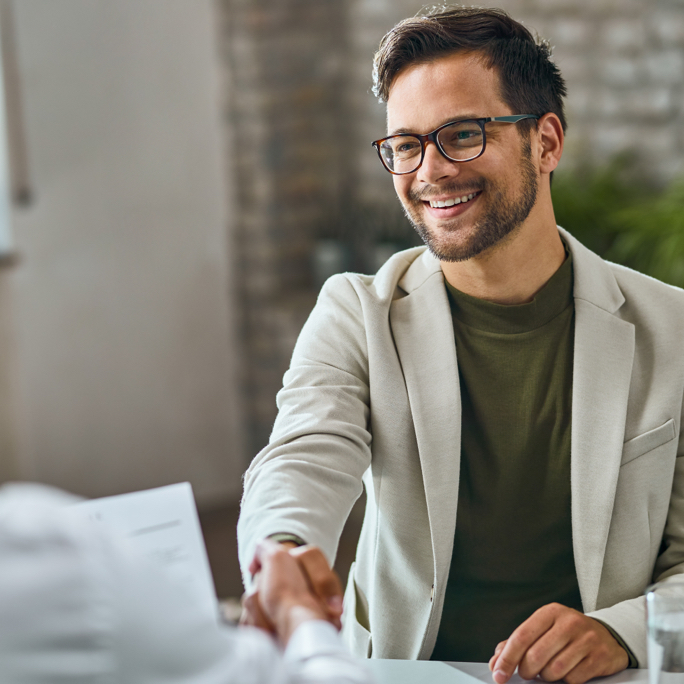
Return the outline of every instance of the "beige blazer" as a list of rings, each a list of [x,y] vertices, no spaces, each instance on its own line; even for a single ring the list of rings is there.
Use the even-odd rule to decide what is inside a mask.
[[[242,513],[238,526],[241,562],[246,571],[258,539],[279,532],[291,532],[318,546],[333,560],[341,530],[364,481],[367,492],[367,508],[356,559],[345,594],[344,636],[354,652],[363,657],[428,659],[435,644],[452,554],[459,479],[461,416],[457,354],[446,290],[438,261],[421,247],[394,255],[374,277],[351,274],[334,276],[326,284],[300,336],[278,400],[279,411],[269,446],[257,455],[246,474]],[[574,261],[575,330],[571,462],[572,522],[575,563],[585,613],[599,617],[623,636],[643,667],[646,663],[643,590],[648,584],[684,571],[684,460],[680,432],[684,378],[684,292],[628,269],[605,262],[561,229]]]

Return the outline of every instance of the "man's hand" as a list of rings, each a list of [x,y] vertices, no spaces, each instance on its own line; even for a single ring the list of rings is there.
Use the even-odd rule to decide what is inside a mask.
[[[312,545],[305,545],[293,549],[289,552],[299,563],[306,576],[312,591],[326,609],[327,613],[327,619],[335,625],[337,629],[341,629],[341,618],[343,610],[343,592],[340,580],[337,574],[329,565],[320,548]]]
[[[525,679],[532,679],[538,676],[549,682],[563,680],[569,684],[581,684],[595,677],[610,675],[625,669],[629,663],[628,655],[611,634],[601,623],[573,609],[554,603],[542,607],[516,629],[507,640],[498,644],[489,663],[496,684],[505,684],[518,666],[518,674]]]
[[[264,613],[259,602],[258,584],[259,572],[261,564],[257,561],[255,552],[255,556],[248,570],[252,573],[254,580],[251,589],[242,596],[242,611],[239,623],[242,626],[253,626],[275,634],[274,626],[270,622]],[[280,546],[286,549],[292,549],[297,548],[297,544],[293,542],[281,542]]]
[[[301,623],[310,620],[327,620],[327,610],[312,593],[307,579],[296,559],[279,543],[269,540],[263,540],[258,546],[250,571],[259,573],[257,600],[261,615],[268,623],[272,631],[283,644],[287,644],[292,634]]]
[[[310,599],[316,601],[317,609],[323,612],[321,619],[326,619],[340,630],[342,609],[342,589],[338,576],[330,567],[320,549],[311,545],[299,547],[290,542],[279,543],[269,540],[265,540],[259,545],[249,570],[255,577],[254,587],[251,592],[243,596],[243,612],[239,624],[259,627],[275,634],[277,630],[261,598],[264,588],[262,575],[263,559],[271,556],[277,550],[287,552],[305,579],[305,585]],[[288,568],[293,567],[288,563]],[[283,561],[278,561],[282,565]]]

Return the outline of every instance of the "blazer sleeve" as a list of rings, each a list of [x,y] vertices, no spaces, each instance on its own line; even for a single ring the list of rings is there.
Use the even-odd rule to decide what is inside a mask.
[[[287,533],[319,546],[332,565],[341,532],[353,505],[362,493],[361,479],[371,462],[371,435],[369,429],[369,405],[368,356],[363,307],[356,283],[348,275],[338,275],[327,281],[294,349],[290,367],[284,377],[284,386],[277,396],[278,413],[268,446],[257,455],[244,476],[244,492],[238,528],[239,555],[246,587],[250,580],[248,569],[258,540],[272,535]]]
[[[667,520],[659,553],[654,569],[653,582],[670,581],[682,581],[684,577],[684,434],[682,434],[680,421],[680,435]],[[636,657],[640,668],[648,667],[646,623],[646,609],[644,596],[640,596],[588,614],[604,622],[615,630],[623,639]]]

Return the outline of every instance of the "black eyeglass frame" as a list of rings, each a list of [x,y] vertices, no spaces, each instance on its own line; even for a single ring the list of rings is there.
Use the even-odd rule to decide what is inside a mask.
[[[406,175],[418,171],[424,160],[427,141],[433,142],[441,154],[450,161],[459,163],[472,161],[483,155],[486,148],[486,135],[485,124],[491,122],[514,123],[527,119],[540,120],[541,116],[525,114],[527,115],[514,115],[449,121],[428,134],[404,133],[385,137],[371,143],[376,150],[384,168],[393,175]],[[467,159],[456,159],[449,157],[441,145],[437,137],[441,130],[455,124],[466,123],[474,122],[478,124],[482,132],[482,148],[477,154]],[[381,145],[387,140],[409,136],[417,138],[421,145],[421,156],[418,164],[412,171],[396,172],[389,168],[381,153]]]

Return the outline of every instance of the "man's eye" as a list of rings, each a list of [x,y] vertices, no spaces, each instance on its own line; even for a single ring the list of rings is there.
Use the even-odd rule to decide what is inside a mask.
[[[470,148],[482,143],[482,133],[479,127],[466,127],[450,129],[448,128],[441,132],[439,139],[441,144],[445,149]]]
[[[398,159],[408,159],[420,154],[421,148],[420,141],[416,139],[405,139],[394,141],[392,151],[394,156]]]

